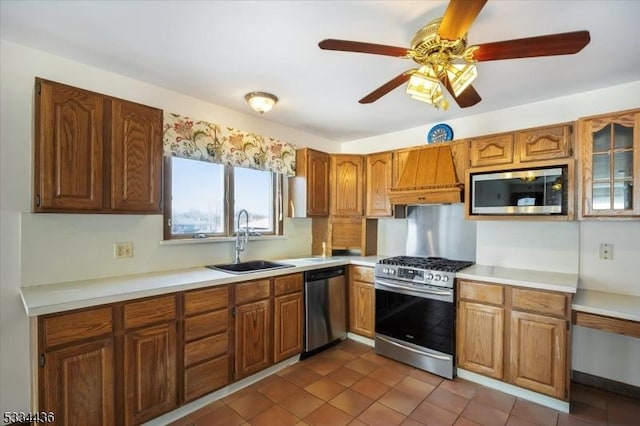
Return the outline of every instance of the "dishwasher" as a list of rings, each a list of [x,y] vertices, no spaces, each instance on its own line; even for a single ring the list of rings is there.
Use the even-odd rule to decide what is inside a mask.
[[[345,272],[344,265],[305,272],[304,294],[305,300],[305,330],[304,349],[301,357],[308,357],[338,341],[346,337],[346,295]]]

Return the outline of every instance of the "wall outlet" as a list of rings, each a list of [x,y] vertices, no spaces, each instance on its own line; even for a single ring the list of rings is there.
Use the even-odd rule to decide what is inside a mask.
[[[130,258],[134,257],[133,256],[133,242],[119,242],[114,244],[114,259]]]
[[[602,260],[612,260],[613,256],[613,244],[601,243],[599,247],[599,258]]]

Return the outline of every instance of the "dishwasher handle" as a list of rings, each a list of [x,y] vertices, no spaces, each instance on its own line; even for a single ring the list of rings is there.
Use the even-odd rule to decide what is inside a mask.
[[[321,269],[305,272],[305,282],[319,281],[345,275],[345,270],[344,266],[334,267]]]

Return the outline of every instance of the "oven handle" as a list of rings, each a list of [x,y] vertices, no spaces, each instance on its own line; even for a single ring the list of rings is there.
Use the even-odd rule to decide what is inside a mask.
[[[379,279],[376,279],[375,282],[376,284],[380,284],[384,286],[398,289],[402,290],[418,292],[427,294],[431,294],[445,296],[451,296],[453,295],[452,291],[444,290],[445,291],[430,290],[426,290],[418,288],[408,288],[405,286],[397,285],[387,281]]]
[[[414,349],[410,347],[397,343],[379,335],[376,335],[376,338],[381,340],[392,345],[402,348],[403,350],[407,350],[423,356],[430,357],[441,360],[448,361],[452,358],[446,356],[438,355]]]

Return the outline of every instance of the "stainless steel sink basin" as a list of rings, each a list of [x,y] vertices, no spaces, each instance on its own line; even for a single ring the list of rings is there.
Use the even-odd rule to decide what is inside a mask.
[[[273,262],[265,260],[256,260],[252,261],[249,261],[238,263],[211,265],[206,265],[206,267],[212,269],[234,274],[243,274],[260,271],[292,267],[296,265]]]

